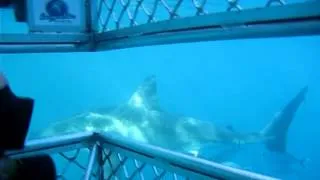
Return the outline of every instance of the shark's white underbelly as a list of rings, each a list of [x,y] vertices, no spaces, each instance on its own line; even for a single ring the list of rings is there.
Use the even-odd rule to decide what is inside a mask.
[[[101,127],[93,126],[90,122],[86,125],[85,130],[88,131],[104,132],[109,133],[116,133],[121,135],[121,136],[136,140],[137,141],[143,142],[147,143],[148,142],[147,138],[140,128],[135,124],[129,123],[122,119],[118,118],[114,116],[101,114],[95,113],[89,113],[87,117],[89,119],[99,118],[100,119],[104,119],[109,122],[104,126],[102,125]]]

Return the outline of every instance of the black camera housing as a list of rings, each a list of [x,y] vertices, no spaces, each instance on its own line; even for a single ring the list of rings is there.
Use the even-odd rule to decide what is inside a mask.
[[[25,142],[29,128],[33,111],[34,104],[34,100],[30,98],[18,97],[12,92],[9,86],[6,86],[0,89],[0,158],[0,163],[4,163],[0,167],[0,180],[2,177],[2,175],[9,176],[4,179],[17,180],[30,179],[41,179],[52,180],[56,179],[56,171],[55,164],[50,155],[45,154],[36,156],[17,159],[11,159],[4,156],[6,151],[18,150],[22,150],[25,146]]]
[[[29,128],[33,110],[34,100],[29,98],[24,98],[15,96],[12,92],[10,88],[7,86],[0,90],[0,148],[2,152],[12,150],[19,150],[23,148]]]

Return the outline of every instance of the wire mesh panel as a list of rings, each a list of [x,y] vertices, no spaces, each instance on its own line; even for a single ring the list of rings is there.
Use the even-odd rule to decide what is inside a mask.
[[[255,8],[266,8],[272,6],[281,6],[298,3],[307,2],[311,0],[261,0],[251,1],[229,0],[98,0],[98,7],[99,27],[99,32],[105,32],[109,30],[120,29],[120,28],[137,26],[138,25],[157,22],[167,20],[178,19],[178,18],[198,16],[220,12],[236,11],[240,11]]]
[[[140,180],[159,179],[172,180],[211,179],[244,179],[267,180],[275,180],[277,179],[218,164],[186,155],[174,152],[158,147],[131,141],[122,137],[111,136],[106,134],[86,133],[80,133],[45,139],[35,140],[27,143],[26,148],[21,151],[7,152],[6,155],[10,158],[17,159],[17,158],[34,156],[40,154],[47,153],[51,154],[55,162],[57,170],[57,179],[103,179],[114,180],[121,179]]]
[[[61,152],[52,155],[53,158],[57,167],[57,179],[70,179],[71,177],[75,179],[79,179],[84,178],[88,162],[88,151],[92,148],[80,148],[82,149],[78,149],[71,151],[65,152]],[[96,174],[92,175],[95,176],[95,175]]]
[[[229,0],[215,0],[211,1],[203,0],[136,0],[100,0],[97,6],[98,8],[97,17],[99,18],[98,33],[95,38],[97,43],[95,47],[99,50],[103,50],[164,44],[235,39],[276,37],[306,35],[316,34],[320,34],[320,1],[300,0],[291,1],[277,0],[263,0],[251,1]]]

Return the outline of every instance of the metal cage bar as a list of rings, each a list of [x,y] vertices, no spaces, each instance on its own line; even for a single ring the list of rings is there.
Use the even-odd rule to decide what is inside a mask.
[[[116,0],[108,7],[107,12],[102,13],[102,5],[106,2],[102,0],[98,4],[97,10],[86,10],[87,16],[91,17],[87,24],[89,30],[85,33],[74,34],[58,33],[20,34],[0,34],[0,53],[16,53],[77,52],[100,51],[143,46],[189,42],[224,40],[234,39],[255,38],[282,37],[291,36],[320,35],[320,1],[307,1],[302,3],[286,4],[282,1],[276,0],[268,0],[266,7],[246,9],[240,7],[238,1],[228,1],[228,7],[226,12],[213,13],[209,13],[204,10],[205,0],[201,3],[196,0],[192,1],[197,10],[195,16],[191,17],[179,17],[177,12],[182,3],[182,0],[177,1],[177,4],[173,7],[169,7],[165,1],[155,0],[152,11],[147,11],[142,0],[137,1],[134,12],[128,14],[130,27],[123,28],[118,25],[123,18],[125,11],[128,11],[130,1],[122,1],[119,17],[115,18],[114,12]],[[155,21],[155,11],[161,2],[169,14],[169,20]],[[145,12],[149,19],[147,23],[139,25],[134,21],[137,14],[137,8],[142,8]],[[100,18],[95,16],[107,16],[101,33],[91,22],[96,22]],[[114,20],[117,26],[115,30],[110,30],[106,29],[106,22]]]
[[[90,153],[89,161],[86,171],[85,175],[84,180],[90,180],[90,178],[92,174],[94,164],[96,163],[98,154],[97,155],[98,147],[98,146],[99,145],[95,144],[92,149]]]
[[[11,158],[19,158],[28,157],[43,153],[55,153],[63,151],[70,151],[72,150],[90,146],[90,143],[94,143],[92,140],[94,133],[86,132],[84,133],[79,133],[71,134],[63,136],[59,136],[50,138],[39,139],[35,140],[27,141],[23,150],[21,151],[11,151],[5,154]]]
[[[7,152],[6,155],[10,158],[16,158],[33,156],[38,154],[47,153],[51,154],[56,153],[61,153],[83,147],[91,147],[91,152],[90,150],[87,166],[85,170],[84,179],[89,179],[93,175],[99,179],[103,179],[103,169],[100,162],[102,161],[106,162],[106,161],[101,154],[100,148],[110,152],[119,153],[126,158],[120,158],[118,166],[125,169],[125,164],[128,159],[133,159],[135,162],[137,171],[134,175],[139,174],[143,176],[142,171],[146,164],[152,165],[155,169],[163,169],[162,173],[156,171],[159,178],[167,173],[165,172],[174,173],[174,178],[178,174],[185,177],[193,179],[235,179],[239,180],[243,179],[264,180],[276,180],[276,178],[266,176],[226,166],[216,163],[182,154],[158,147],[152,145],[135,142],[119,136],[114,136],[105,134],[91,133],[78,133],[57,137],[31,141],[27,142],[25,148],[20,151],[15,151]],[[94,165],[98,165],[98,171],[94,172]],[[112,175],[114,176],[119,168],[116,167]],[[109,158],[110,162],[110,153],[106,153],[105,156]],[[140,166],[136,161],[144,162]]]
[[[90,41],[90,35],[86,34],[48,34],[42,33],[44,34],[0,34],[0,53],[31,53],[36,52],[34,53],[49,52],[76,52],[89,51],[91,42]]]

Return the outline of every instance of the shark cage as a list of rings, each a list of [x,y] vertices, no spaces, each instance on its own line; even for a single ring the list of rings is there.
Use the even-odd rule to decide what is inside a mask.
[[[320,33],[320,0],[297,0],[293,2],[282,0],[261,0],[257,1],[221,0],[209,1],[201,0],[59,0],[37,1],[33,0],[16,1],[13,10],[15,17],[13,22],[7,22],[0,15],[1,27],[11,23],[25,26],[27,31],[23,33],[12,33],[0,32],[0,54],[24,53],[85,52],[102,51],[125,48],[165,44],[206,41],[212,41],[234,39],[316,35]],[[133,142],[118,136],[98,133],[84,132],[77,134],[73,134],[57,137],[27,141],[24,150],[6,152],[7,156],[13,158],[28,157],[44,153],[48,153],[66,161],[66,165],[59,167],[57,164],[57,177],[63,179],[172,179],[277,179],[251,172],[234,168],[147,144]]]

